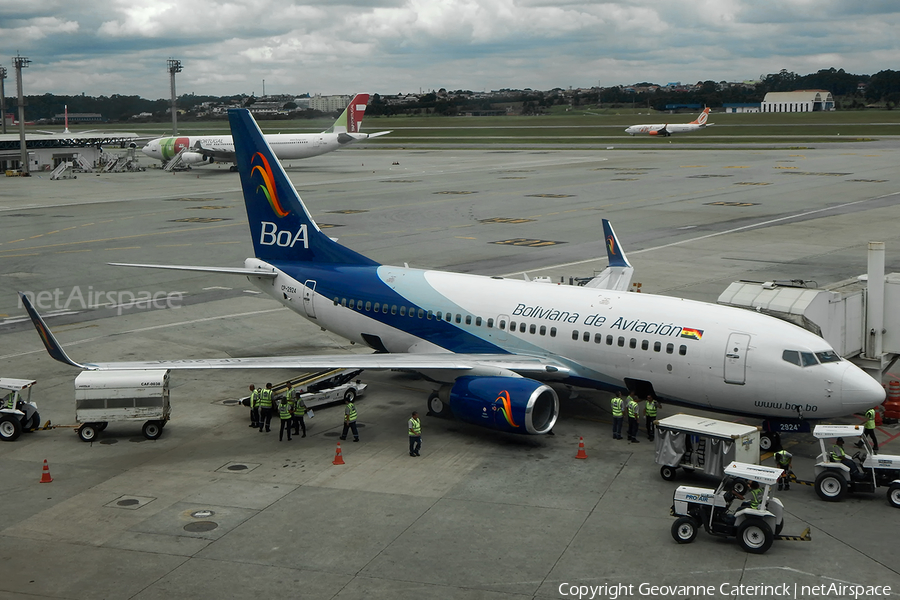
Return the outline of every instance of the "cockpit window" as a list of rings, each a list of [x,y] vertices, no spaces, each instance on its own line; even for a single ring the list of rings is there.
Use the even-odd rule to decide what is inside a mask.
[[[816,355],[820,363],[838,362],[842,360],[840,356],[832,350],[821,352],[817,352]]]
[[[782,356],[783,360],[792,364],[803,367],[811,366],[819,364],[818,356],[821,362],[833,362],[842,360],[837,354],[831,351],[816,353],[793,350],[784,350]]]
[[[782,355],[783,360],[792,364],[799,366],[801,365],[800,356],[800,352],[793,350],[784,350]]]

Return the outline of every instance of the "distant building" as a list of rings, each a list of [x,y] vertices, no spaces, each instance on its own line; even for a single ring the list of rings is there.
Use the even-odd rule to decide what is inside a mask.
[[[316,94],[309,99],[309,109],[316,110],[322,112],[330,113],[343,111],[352,99],[351,96],[343,95],[323,96]]]
[[[761,103],[724,103],[723,108],[725,113],[756,113],[761,112]]]
[[[831,93],[825,90],[800,90],[791,92],[768,92],[761,104],[761,112],[806,112],[829,111],[835,110],[835,104]]]

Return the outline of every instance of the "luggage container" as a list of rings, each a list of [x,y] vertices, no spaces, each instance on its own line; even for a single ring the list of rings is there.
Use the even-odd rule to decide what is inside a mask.
[[[758,464],[760,448],[760,427],[739,424],[686,414],[678,414],[655,421],[657,430],[655,452],[656,463],[661,465],[660,474],[667,481],[674,480],[680,467],[688,472],[698,471],[716,477],[722,477],[726,466],[735,461],[751,464]]]
[[[76,421],[82,425],[76,430],[81,440],[90,442],[112,422],[133,421],[143,421],[142,432],[147,439],[154,440],[159,438],[171,413],[169,398],[169,370],[164,370],[82,371],[75,380]]]

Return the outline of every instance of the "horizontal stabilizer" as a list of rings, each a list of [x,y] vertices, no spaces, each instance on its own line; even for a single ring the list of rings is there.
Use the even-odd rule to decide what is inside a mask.
[[[603,218],[604,239],[607,252],[608,266],[605,270],[584,285],[590,288],[623,291],[629,291],[634,270],[628,261],[613,230],[611,223]]]
[[[270,278],[276,277],[277,273],[273,270],[266,270],[247,268],[214,267],[179,265],[166,265],[144,264],[118,263],[107,263],[112,266],[118,266],[146,268],[200,272],[207,272]]]

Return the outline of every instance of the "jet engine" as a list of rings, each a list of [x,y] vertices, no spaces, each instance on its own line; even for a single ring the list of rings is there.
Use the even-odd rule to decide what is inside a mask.
[[[180,159],[183,164],[195,164],[207,162],[212,163],[214,162],[212,155],[205,155],[203,152],[187,151],[182,153]]]
[[[515,377],[496,376],[492,377],[474,376],[464,376],[456,379],[448,394],[442,389],[441,397],[447,396],[449,407],[455,417],[462,421],[487,428],[512,433],[530,435],[545,434],[553,428],[559,413],[559,402],[556,392],[547,385],[531,379]],[[434,398],[440,406],[440,398]],[[430,401],[430,409],[434,403]]]

